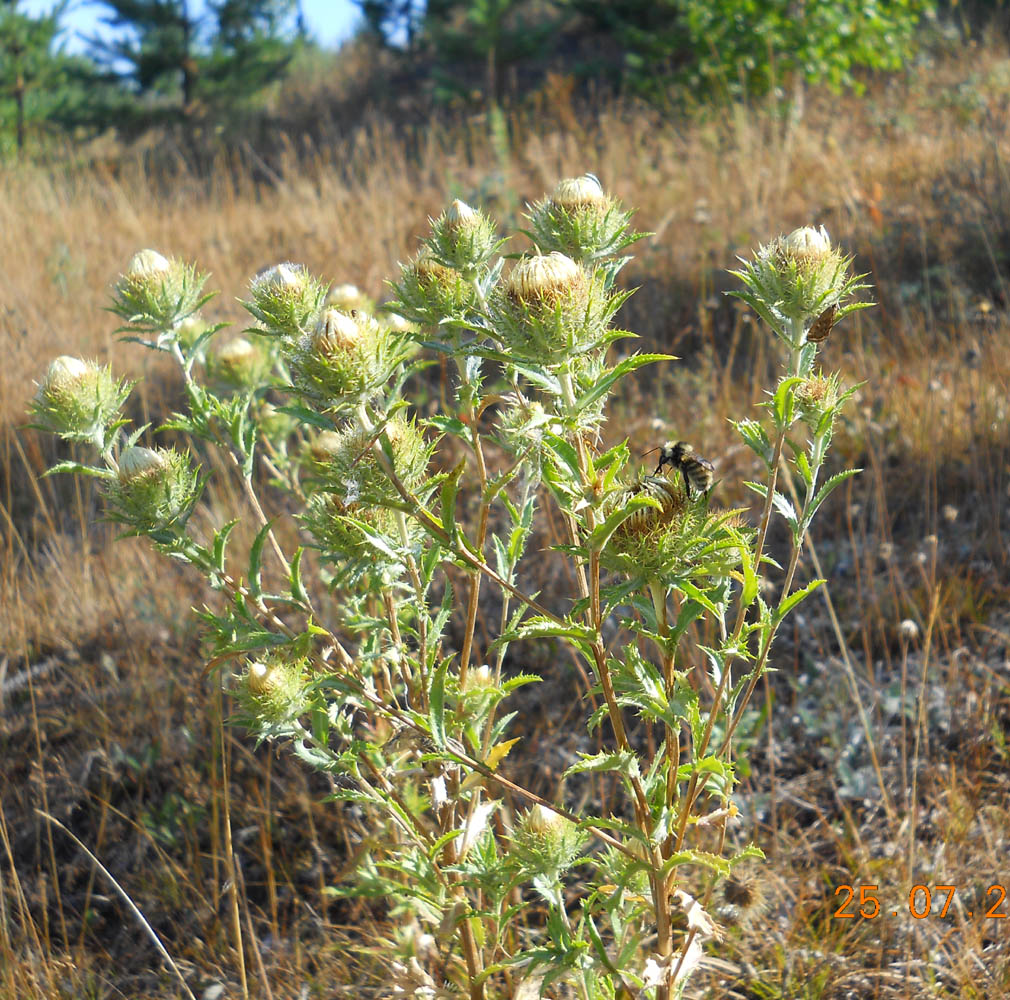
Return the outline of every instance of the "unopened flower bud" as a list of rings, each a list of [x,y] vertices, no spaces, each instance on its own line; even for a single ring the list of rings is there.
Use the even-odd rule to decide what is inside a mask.
[[[252,661],[242,679],[242,684],[239,693],[249,712],[263,722],[276,724],[288,721],[305,711],[307,703],[304,684],[305,662],[302,658],[291,661],[277,655],[264,661]]]
[[[829,236],[823,225],[817,228],[809,226],[797,228],[782,239],[782,251],[797,260],[812,261],[819,261],[832,254],[832,249]]]
[[[201,485],[198,470],[190,468],[188,456],[171,449],[152,449],[132,445],[119,456],[117,477],[105,486],[110,519],[130,525],[139,533],[168,529],[186,522],[199,495]]]
[[[842,305],[847,297],[864,286],[850,274],[851,260],[832,246],[826,228],[806,226],[779,237],[758,249],[752,261],[744,261],[744,269],[732,272],[747,285],[747,292],[736,293],[766,318],[771,317],[778,322],[776,332],[796,351],[806,343],[819,344],[828,337],[834,324],[846,310]]]
[[[609,200],[595,175],[587,173],[579,177],[562,179],[551,196],[551,202],[558,207],[570,212],[588,206],[608,205]]]
[[[70,356],[64,355],[56,358],[48,365],[42,381],[39,385],[36,398],[42,398],[53,394],[65,392],[70,386],[81,381],[89,373],[89,365],[80,359]]]
[[[540,301],[553,302],[585,284],[585,273],[575,261],[560,252],[552,252],[546,255],[537,255],[525,257],[515,266],[506,281],[506,292],[513,299],[525,302]]]
[[[354,350],[360,345],[362,338],[362,329],[357,320],[339,309],[332,308],[326,310],[319,319],[312,334],[312,346],[319,354],[332,355]]]
[[[425,242],[429,253],[441,263],[454,269],[470,279],[483,269],[500,244],[496,238],[495,225],[489,217],[456,198],[436,220],[432,220],[432,232]]]
[[[167,258],[155,250],[145,249],[135,254],[116,284],[111,309],[126,322],[126,327],[146,334],[157,333],[163,346],[166,339],[178,339],[177,327],[199,308],[203,298],[202,291],[207,275],[199,273],[195,267],[173,258]]]
[[[538,836],[551,836],[566,825],[569,821],[553,810],[546,808],[541,803],[535,803],[528,812],[524,820],[524,825],[529,832]]]
[[[510,853],[531,872],[551,874],[556,877],[573,863],[585,838],[570,820],[537,802],[520,819],[513,830]]]
[[[153,249],[143,249],[135,254],[130,261],[126,272],[128,276],[134,277],[147,278],[166,275],[171,271],[172,265],[168,258]]]
[[[273,266],[257,274],[250,283],[251,301],[243,303],[247,310],[263,324],[264,332],[290,339],[298,338],[315,322],[325,298],[325,287],[302,266],[288,261]]]
[[[285,262],[270,267],[258,273],[252,283],[253,294],[282,294],[301,290],[304,286],[308,276],[304,268],[300,265],[289,262]]]
[[[121,482],[128,482],[143,477],[163,474],[167,467],[165,459],[157,451],[144,447],[135,446],[127,449],[120,457],[118,475]]]
[[[370,312],[372,307],[368,298],[353,284],[346,283],[332,287],[327,297],[327,304],[347,312],[358,310]]]
[[[253,388],[260,384],[266,372],[267,364],[266,355],[260,347],[243,337],[237,337],[221,345],[208,359],[208,373],[211,378],[238,388]]]
[[[479,215],[472,207],[459,199],[455,199],[445,213],[445,221],[447,228],[454,230],[462,228],[468,228],[479,223]]]
[[[598,179],[590,172],[581,176],[562,179],[550,196],[530,206],[528,217],[534,242],[541,252],[560,251],[581,264],[613,256],[640,237],[628,232],[632,213],[622,210],[619,204],[604,191]]]
[[[463,688],[466,693],[485,690],[494,686],[494,673],[488,664],[482,664],[469,670]]]
[[[104,430],[116,417],[131,388],[131,384],[115,380],[110,370],[65,354],[50,362],[38,386],[30,405],[35,427],[58,434],[65,439],[99,444]]]

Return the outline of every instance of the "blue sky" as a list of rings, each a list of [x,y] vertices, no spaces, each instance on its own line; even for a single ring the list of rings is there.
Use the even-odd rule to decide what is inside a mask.
[[[325,46],[333,46],[350,36],[359,15],[358,7],[349,0],[302,0],[302,6],[310,31]],[[77,0],[64,17],[64,46],[71,51],[79,51],[84,47],[79,35],[91,35],[95,33],[100,18],[106,9],[99,3]],[[51,11],[54,6],[53,0],[23,0],[21,8],[25,13],[33,14]],[[198,10],[202,5],[200,0],[196,0],[193,6]]]

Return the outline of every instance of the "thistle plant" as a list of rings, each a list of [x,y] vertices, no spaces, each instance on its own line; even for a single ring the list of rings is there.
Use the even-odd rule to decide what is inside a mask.
[[[248,553],[230,551],[233,522],[201,533],[191,517],[206,481],[186,452],[138,445],[146,427],[128,433],[118,412],[130,388],[90,363],[61,357],[51,364],[31,405],[37,426],[96,448],[96,464],[64,462],[57,469],[95,475],[104,486],[107,516],[205,576],[228,600],[200,612],[215,676],[237,697],[237,718],[260,738],[285,743],[306,765],[336,776],[334,799],[355,804],[369,824],[353,880],[332,891],[390,900],[390,919],[401,922],[394,956],[384,951],[396,995],[502,997],[554,995],[563,983],[582,998],[680,998],[703,953],[723,933],[707,909],[714,889],[742,862],[762,856],[738,827],[733,738],[784,618],[823,581],[794,585],[799,555],[815,512],[851,470],[820,481],[836,416],[851,393],[835,373],[814,371],[820,346],[861,285],[823,230],[803,229],[770,242],[737,272],[745,298],[782,342],[783,374],[760,414],[734,424],[763,467],[756,511],[723,508],[715,491],[694,490],[677,469],[652,474],[633,460],[629,442],[608,434],[606,406],[622,379],[646,366],[676,360],[646,352],[611,360],[615,315],[630,293],[614,287],[622,250],[637,239],[624,212],[591,175],[566,180],[529,211],[531,248],[507,265],[491,218],[457,200],[436,220],[420,254],[390,283],[395,297],[376,315],[345,286],[337,295],[299,264],[282,263],[253,279],[246,308],[256,322],[237,340],[212,345],[220,326],[194,326],[205,280],[195,267],[144,250],[115,286],[112,306],[126,338],[172,354],[183,372],[187,407],[164,425],[229,455],[258,531]],[[529,729],[509,701],[538,678],[524,667],[547,644],[567,651],[554,681],[586,707],[585,729],[601,749],[579,753],[553,789],[535,785],[520,749]],[[417,410],[433,355],[455,370],[450,397],[438,413]],[[789,525],[790,554],[783,571],[766,550],[770,521],[777,515]],[[304,544],[286,552],[273,529],[286,516],[298,525]],[[783,468],[803,485],[796,506],[776,489]],[[548,552],[545,520],[563,525],[564,538]],[[553,584],[535,593],[528,582],[550,573]]]

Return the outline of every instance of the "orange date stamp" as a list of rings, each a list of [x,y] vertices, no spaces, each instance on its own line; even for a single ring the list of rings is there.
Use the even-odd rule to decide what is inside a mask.
[[[842,902],[831,916],[838,919],[874,919],[883,913],[878,895],[879,886],[875,884],[854,885],[844,884],[836,887],[835,896],[843,896]],[[958,887],[954,885],[935,885],[931,887],[918,883],[911,888],[906,903],[908,912],[914,919],[924,919],[932,915],[941,918],[946,917]],[[983,906],[979,912],[982,917],[995,919],[1008,918],[1007,905],[1007,889],[1004,885],[993,884],[987,887]],[[975,917],[974,909],[966,909],[965,913],[970,918]],[[899,916],[899,909],[892,909],[891,916]]]

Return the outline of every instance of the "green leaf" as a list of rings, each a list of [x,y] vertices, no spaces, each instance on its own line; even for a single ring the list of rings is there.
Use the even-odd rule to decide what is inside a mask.
[[[675,356],[660,354],[637,354],[625,359],[598,379],[591,389],[576,399],[576,410],[581,411],[592,405],[609,390],[614,383],[626,375],[648,364],[663,361],[673,361],[678,360]]]
[[[458,545],[458,532],[455,514],[455,505],[459,487],[459,481],[465,469],[467,459],[463,458],[454,468],[443,483],[441,490],[441,522],[451,544]]]
[[[627,778],[640,777],[640,770],[637,757],[631,751],[615,751],[611,752],[601,752],[592,755],[580,754],[581,759],[564,771],[564,778],[577,773],[593,772],[616,772]]]
[[[789,595],[783,600],[775,611],[773,620],[776,625],[782,621],[788,614],[791,610],[825,582],[825,579],[815,579],[804,587],[795,591]]]
[[[830,494],[844,481],[862,471],[861,469],[850,469],[837,473],[825,482],[811,502],[804,521],[804,528],[809,524],[818,508]]]
[[[740,555],[743,582],[740,600],[743,607],[748,607],[757,595],[759,587],[759,581],[753,562],[752,554],[748,545],[740,544],[737,549]]]
[[[592,551],[601,551],[606,545],[613,533],[619,526],[639,509],[648,508],[662,511],[662,507],[658,500],[647,494],[643,493],[635,496],[630,499],[621,507],[613,512],[600,524],[595,528],[586,541],[586,547]]]
[[[792,376],[781,380],[772,399],[772,411],[777,429],[784,432],[791,426],[795,418],[793,390],[795,386],[803,381],[802,377]]]
[[[441,414],[437,414],[427,418],[427,423],[436,428],[443,434],[448,433],[466,440],[470,440],[470,436],[467,426],[457,417]]]
[[[108,479],[114,478],[115,474],[111,470],[96,468],[80,463],[72,461],[66,461],[56,464],[45,472],[43,476],[47,476],[58,473],[71,473],[89,476],[97,478]],[[39,428],[45,430],[44,426]]]
[[[301,577],[301,563],[304,547],[299,546],[296,550],[290,564],[290,590],[292,598],[306,609],[310,604],[310,599],[304,587]]]
[[[252,596],[258,598],[262,595],[261,564],[263,547],[270,532],[273,521],[271,520],[264,525],[257,534],[250,548],[249,569],[249,588]]]
[[[805,483],[809,486],[813,484],[813,475],[806,455],[803,450],[798,450],[795,455],[795,464]]]
[[[215,533],[213,544],[213,564],[219,571],[224,572],[225,568],[225,552],[228,538],[235,526],[239,523],[239,519],[235,518],[227,523]]]
[[[684,865],[697,865],[708,868],[722,876],[730,875],[730,863],[726,858],[709,852],[689,849],[685,849],[674,853],[664,864],[662,869],[664,876],[675,868]]]
[[[780,492],[776,491],[773,497],[773,506],[785,519],[789,524],[792,531],[795,537],[798,527],[798,522],[796,513],[791,502]]]
[[[451,657],[446,657],[439,664],[432,677],[429,689],[429,702],[430,708],[429,717],[432,737],[439,749],[445,749],[447,744],[445,728],[445,684],[448,667],[451,661]]]
[[[732,423],[749,448],[762,460],[766,467],[770,469],[774,453],[774,449],[763,426],[756,421],[748,419]]]

